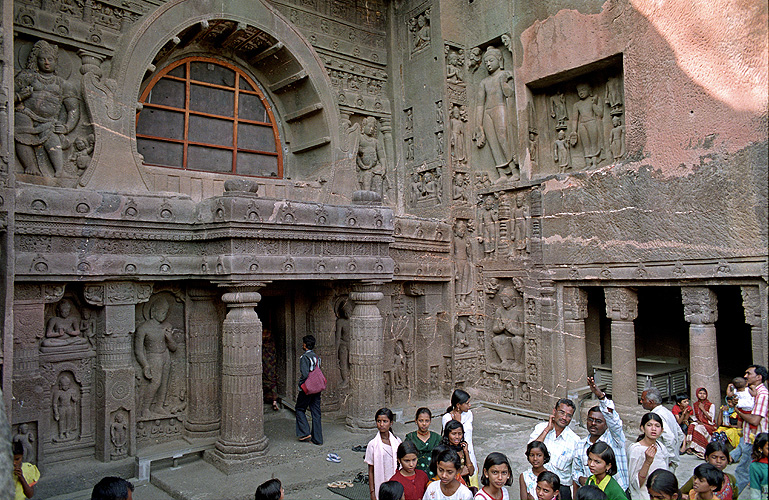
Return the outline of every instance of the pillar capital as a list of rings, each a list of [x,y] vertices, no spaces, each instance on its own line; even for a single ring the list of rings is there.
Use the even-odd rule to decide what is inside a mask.
[[[613,321],[627,321],[631,322],[637,317],[638,311],[638,305],[637,294],[635,289],[624,287],[605,287],[604,290],[606,305],[606,311],[607,317]]]
[[[579,287],[564,287],[563,292],[563,300],[564,320],[581,321],[586,319],[588,314],[587,303],[587,292]]]
[[[384,296],[381,291],[382,287],[382,282],[359,282],[352,285],[353,290],[350,294],[350,299],[354,301],[356,304],[374,305],[380,301]]]
[[[99,306],[122,305],[134,305],[140,303],[147,302],[151,296],[153,288],[151,284],[115,281],[117,282],[107,282],[99,284],[93,284],[85,285],[84,290],[84,295],[85,299],[89,304]]]
[[[762,316],[760,294],[760,290],[758,286],[741,286],[741,292],[745,318],[745,322],[752,327],[760,327]]]
[[[681,290],[684,313],[685,320],[691,324],[714,324],[718,317],[717,310],[717,298],[715,292],[707,287],[695,287],[682,287]]]

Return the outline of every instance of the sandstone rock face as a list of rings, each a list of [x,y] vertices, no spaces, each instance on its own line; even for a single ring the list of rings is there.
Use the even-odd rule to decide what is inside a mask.
[[[323,399],[324,411],[344,414],[349,429],[369,432],[377,407],[446,396],[456,387],[470,389],[477,398],[548,412],[557,397],[583,398],[587,377],[595,374],[620,405],[635,406],[638,391],[654,383],[666,397],[704,384],[715,402],[724,381],[752,363],[767,364],[767,102],[766,5],[751,9],[724,1],[705,12],[689,4],[654,10],[643,2],[487,2],[350,0],[223,1],[214,13],[201,1],[76,2],[64,0],[39,3],[3,1],[0,70],[0,218],[3,391],[13,438],[39,465],[86,456],[107,462],[131,457],[153,444],[200,438],[216,442],[206,457],[224,471],[243,470],[266,452],[260,378],[271,373],[281,397],[296,397],[301,336],[313,332],[329,384]],[[262,359],[261,329],[271,331],[276,353]]]

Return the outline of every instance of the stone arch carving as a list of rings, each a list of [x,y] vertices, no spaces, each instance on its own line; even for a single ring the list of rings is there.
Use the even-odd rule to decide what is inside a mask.
[[[95,189],[122,189],[135,191],[139,185],[147,189],[150,185],[149,174],[143,166],[135,145],[135,121],[137,101],[147,71],[154,71],[153,61],[160,52],[182,42],[177,35],[196,25],[202,30],[208,29],[213,21],[222,20],[232,24],[233,30],[226,38],[234,40],[242,33],[258,31],[262,40],[273,42],[256,52],[249,52],[250,46],[240,47],[233,52],[234,58],[247,62],[276,108],[276,117],[281,127],[285,157],[284,172],[293,179],[309,179],[315,177],[314,165],[330,165],[339,142],[336,106],[329,79],[318,56],[308,41],[274,8],[262,0],[225,0],[218,5],[218,11],[203,11],[197,6],[183,0],[172,0],[147,16],[127,33],[116,50],[110,75],[85,96],[94,122],[105,125],[98,128],[92,168],[81,177],[81,185]],[[111,165],[121,164],[120,173],[97,167],[106,163],[104,156],[108,154]],[[114,103],[118,111],[109,107]]]

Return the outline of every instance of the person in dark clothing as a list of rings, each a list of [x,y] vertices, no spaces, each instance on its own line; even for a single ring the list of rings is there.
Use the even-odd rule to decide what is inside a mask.
[[[317,445],[323,445],[323,440],[321,418],[321,394],[307,394],[302,390],[301,386],[307,379],[311,371],[320,366],[321,360],[313,351],[316,341],[314,335],[305,335],[302,340],[302,345],[304,352],[300,359],[300,378],[298,382],[299,388],[296,405],[296,435],[300,441],[309,441]],[[311,429],[306,417],[306,411],[309,407],[312,420],[312,427]]]

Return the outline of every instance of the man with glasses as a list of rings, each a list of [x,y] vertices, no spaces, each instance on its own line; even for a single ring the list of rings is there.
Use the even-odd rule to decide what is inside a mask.
[[[529,442],[540,441],[546,445],[551,459],[545,466],[548,470],[558,475],[561,482],[560,495],[560,500],[572,500],[572,480],[574,469],[574,460],[576,453],[580,447],[580,438],[568,427],[572,419],[575,409],[574,403],[569,399],[562,398],[558,400],[548,422],[543,422],[535,426],[534,430],[530,435]]]
[[[598,388],[593,377],[588,377],[588,385],[599,401],[599,405],[591,408],[588,413],[587,420],[587,428],[589,435],[580,442],[575,458],[574,473],[574,478],[580,485],[584,485],[591,474],[587,461],[587,448],[599,441],[603,441],[611,447],[615,455],[617,470],[614,477],[624,491],[629,487],[628,476],[628,464],[626,450],[626,439],[623,428],[623,423],[615,408],[613,401],[607,397],[605,393]]]

